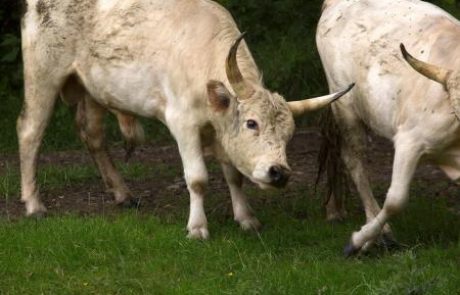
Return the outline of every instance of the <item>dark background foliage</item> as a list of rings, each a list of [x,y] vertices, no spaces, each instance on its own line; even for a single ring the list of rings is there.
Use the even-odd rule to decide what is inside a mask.
[[[327,93],[327,86],[321,67],[315,44],[315,34],[316,24],[320,16],[322,0],[282,0],[272,1],[250,0],[219,0],[233,15],[242,31],[248,31],[247,41],[260,68],[263,72],[266,85],[271,89],[280,92],[288,99],[295,99]],[[19,26],[21,11],[21,0],[1,0],[0,15],[0,151],[15,151],[17,147],[15,129],[15,121],[21,107],[23,98],[22,83],[22,72],[20,48],[20,33]],[[48,129],[45,141],[45,149],[68,149],[81,146],[74,131],[71,111],[59,102],[51,124]],[[157,122],[144,120],[149,140],[168,140],[169,136],[167,130]],[[437,0],[431,2],[441,6],[459,17],[459,13],[454,4],[454,0]],[[119,140],[117,128],[109,119],[108,135],[113,140]],[[308,119],[300,124],[309,124]]]

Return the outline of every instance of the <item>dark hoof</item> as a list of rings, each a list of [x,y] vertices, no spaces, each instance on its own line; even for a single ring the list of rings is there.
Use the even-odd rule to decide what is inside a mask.
[[[126,163],[129,161],[133,154],[135,150],[136,147],[137,146],[131,143],[126,143],[124,149],[125,147],[125,159],[124,159]]]
[[[118,206],[125,209],[138,209],[141,205],[141,199],[139,198],[130,198],[120,203],[118,203]]]
[[[45,211],[40,211],[27,215],[27,218],[32,219],[40,220],[45,218],[47,214],[47,212]]]
[[[343,224],[345,222],[345,218],[343,217],[336,217],[332,218],[327,218],[327,222],[330,224]]]
[[[352,242],[351,242],[345,246],[344,251],[344,256],[347,258],[354,256],[355,256],[360,252],[360,248],[353,246]]]
[[[383,247],[385,250],[390,251],[395,251],[399,250],[403,248],[401,244],[390,234],[388,234],[384,233],[385,234],[382,234],[380,240],[379,238],[378,246]]]

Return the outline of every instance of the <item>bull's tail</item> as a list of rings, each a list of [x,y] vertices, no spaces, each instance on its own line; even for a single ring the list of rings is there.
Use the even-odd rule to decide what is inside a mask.
[[[125,149],[126,151],[125,160],[128,161],[135,149],[135,147],[145,142],[145,138],[144,129],[137,118],[123,113],[117,112],[116,114],[118,121],[119,126],[121,133],[124,138],[125,142]]]
[[[319,168],[315,185],[319,185],[318,184],[325,172],[326,174],[327,192],[324,199],[324,205],[328,204],[332,196],[335,198],[336,204],[342,204],[337,207],[343,207],[345,199],[345,195],[348,191],[348,178],[344,164],[341,155],[342,140],[339,127],[334,118],[331,106],[329,106],[324,110],[319,118],[323,140],[321,144],[318,159],[318,166]]]

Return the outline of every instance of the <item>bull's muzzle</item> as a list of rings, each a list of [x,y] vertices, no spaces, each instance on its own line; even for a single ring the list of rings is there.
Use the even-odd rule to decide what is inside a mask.
[[[279,166],[277,165],[275,166],[271,166],[269,169],[269,176],[271,181],[270,184],[275,187],[280,188],[281,188],[285,187],[290,177],[291,172],[289,168],[283,166]]]

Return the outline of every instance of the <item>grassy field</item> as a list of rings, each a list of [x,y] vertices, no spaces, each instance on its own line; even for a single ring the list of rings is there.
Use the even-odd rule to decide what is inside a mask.
[[[368,256],[352,259],[343,258],[341,251],[351,231],[359,228],[363,214],[357,209],[351,209],[351,219],[341,224],[331,224],[324,221],[320,197],[313,190],[302,185],[291,186],[288,191],[263,193],[251,187],[247,189],[258,216],[265,226],[260,234],[242,232],[223,208],[215,210],[224,203],[229,208],[227,193],[209,193],[207,206],[208,218],[210,222],[211,240],[204,242],[185,239],[185,226],[188,208],[188,198],[185,192],[175,197],[165,192],[163,197],[172,203],[161,210],[141,211],[116,211],[88,216],[58,212],[43,220],[16,218],[9,222],[5,216],[0,223],[0,294],[458,294],[460,290],[460,244],[459,239],[460,217],[448,210],[445,200],[432,198],[426,188],[429,184],[417,183],[412,191],[417,201],[411,203],[404,216],[392,221],[399,240],[407,247],[392,254],[376,248]],[[88,166],[55,168],[46,166],[39,182],[52,191],[82,183],[92,184],[95,177],[94,169]],[[120,164],[127,179],[139,181],[144,177],[155,175],[167,179],[173,178],[176,171],[162,167]],[[9,196],[18,186],[17,172],[12,167],[6,175],[0,176],[0,195]]]

